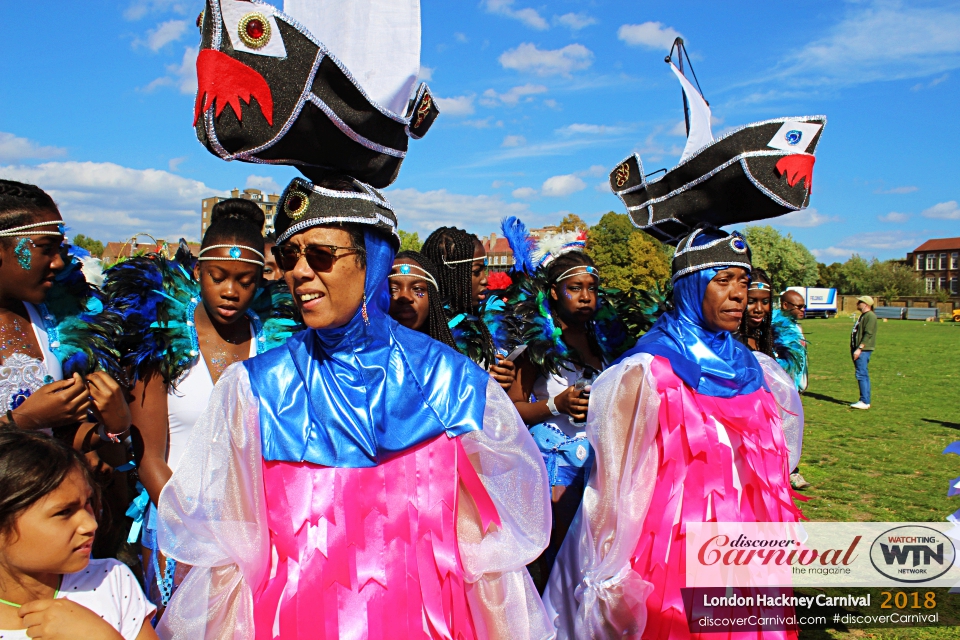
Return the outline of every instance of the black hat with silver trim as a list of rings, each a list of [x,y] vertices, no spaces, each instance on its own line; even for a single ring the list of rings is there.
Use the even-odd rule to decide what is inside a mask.
[[[752,272],[751,251],[744,237],[737,231],[730,234],[713,227],[699,227],[680,241],[672,262],[672,282],[693,272],[711,268],[724,267],[741,267]]]
[[[319,186],[301,178],[294,178],[284,191],[278,204],[278,209],[274,222],[277,237],[276,244],[281,244],[294,235],[315,226],[343,224],[353,224],[370,225],[393,240],[395,248],[399,248],[399,237],[396,217],[389,202],[380,192],[360,181],[347,176],[326,178],[322,181],[328,186]]]

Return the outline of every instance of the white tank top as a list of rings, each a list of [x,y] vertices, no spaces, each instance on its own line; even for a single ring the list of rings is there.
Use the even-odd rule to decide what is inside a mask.
[[[538,402],[558,395],[575,384],[582,374],[582,369],[569,370],[563,369],[564,377],[553,374],[546,376],[539,376],[534,383],[533,394]],[[552,417],[542,423],[554,426],[561,431],[568,437],[577,437],[585,434],[586,423],[577,425],[569,415],[563,413]]]
[[[202,413],[207,406],[214,384],[202,353],[196,363],[179,381],[175,390],[171,387],[168,393],[168,447],[167,464],[174,473],[186,447],[193,428]],[[257,355],[257,340],[251,324],[250,358]]]

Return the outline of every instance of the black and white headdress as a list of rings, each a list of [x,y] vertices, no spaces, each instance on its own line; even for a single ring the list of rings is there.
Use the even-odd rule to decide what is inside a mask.
[[[741,267],[752,272],[752,256],[750,248],[743,236],[738,231],[730,234],[711,227],[697,228],[679,242],[672,263],[672,281],[694,272],[706,269],[721,267]],[[696,239],[704,233],[720,237],[695,246]]]
[[[208,0],[198,22],[201,29],[201,46],[197,61],[198,89],[194,118],[197,138],[214,154],[226,160],[293,165],[313,182],[330,173],[346,174],[380,189],[393,183],[407,151],[409,138],[422,138],[440,112],[425,83],[413,91],[419,71],[420,43],[419,1],[415,0],[392,0],[389,13],[371,6],[368,11],[353,11],[357,3],[338,0],[285,0],[286,13],[260,0]]]

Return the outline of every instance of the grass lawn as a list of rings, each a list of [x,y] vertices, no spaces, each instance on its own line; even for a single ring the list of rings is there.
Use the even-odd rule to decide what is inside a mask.
[[[913,321],[879,321],[877,349],[870,362],[873,407],[867,411],[851,410],[848,405],[858,400],[859,394],[849,350],[849,337],[853,322],[849,315],[827,320],[804,320],[803,329],[807,339],[810,365],[809,388],[804,396],[805,432],[801,471],[812,486],[802,492],[811,499],[802,506],[805,515],[812,521],[940,521],[960,507],[960,498],[947,498],[948,481],[960,475],[960,458],[940,454],[947,444],[960,438],[960,363],[956,359],[960,341],[960,323],[928,323]],[[960,638],[960,627],[857,630],[847,632],[801,632],[801,638],[907,638],[930,639]],[[951,610],[960,614],[960,594],[946,597],[946,590],[937,590],[944,593],[944,614]]]

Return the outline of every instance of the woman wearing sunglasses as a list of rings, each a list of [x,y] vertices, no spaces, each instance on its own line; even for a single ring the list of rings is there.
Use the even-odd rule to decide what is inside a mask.
[[[157,504],[161,491],[181,461],[198,417],[206,406],[215,385],[229,364],[244,360],[282,342],[294,328],[292,300],[286,292],[259,288],[264,262],[262,228],[265,216],[257,205],[244,199],[227,199],[215,205],[192,272],[184,266],[194,262],[189,254],[179,253],[174,261],[155,253],[123,262],[106,272],[107,311],[122,319],[124,361],[131,369],[135,380],[131,413],[142,443],[143,453],[138,472],[144,491],[137,504],[142,507],[138,521],[143,523],[142,545],[144,572],[151,599],[164,607],[188,569],[156,552]]]
[[[284,346],[230,368],[221,379],[197,425],[193,443],[160,499],[160,548],[194,566],[161,620],[160,636],[191,630],[190,637],[336,638],[369,634],[395,637],[530,638],[550,636],[545,614],[525,567],[547,545],[549,508],[544,467],[534,444],[505,393],[470,361],[424,334],[401,325],[389,317],[389,278],[398,242],[396,219],[387,201],[374,188],[349,178],[329,177],[316,185],[296,178],[284,192],[275,224],[278,235],[275,256],[308,329],[292,337]]]

